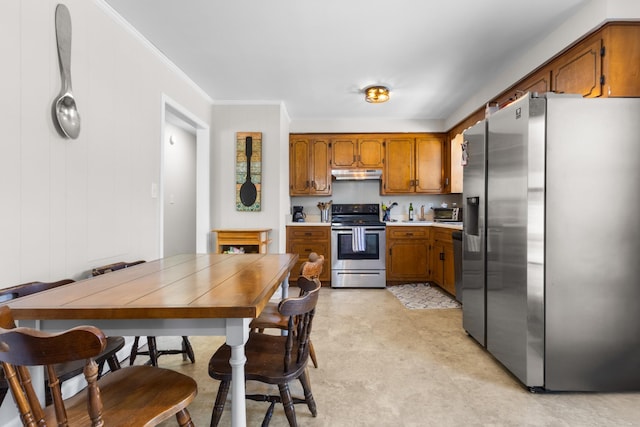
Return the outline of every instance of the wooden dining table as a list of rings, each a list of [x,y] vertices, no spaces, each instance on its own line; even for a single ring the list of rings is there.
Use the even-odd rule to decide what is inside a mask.
[[[299,257],[294,254],[183,254],[160,259],[66,285],[8,302],[13,314],[19,325],[46,331],[62,331],[78,325],[95,325],[109,335],[142,336],[226,336],[226,342],[232,349],[230,364],[232,368],[232,423],[233,427],[246,425],[244,366],[246,361],[244,346],[248,338],[250,321],[258,316],[281,284],[283,297],[287,296],[289,273]],[[34,378],[34,384],[45,384],[39,379]]]

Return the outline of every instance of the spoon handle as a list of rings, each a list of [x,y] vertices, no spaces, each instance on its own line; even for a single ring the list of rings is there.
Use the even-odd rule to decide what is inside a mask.
[[[248,135],[245,139],[245,152],[247,160],[247,165],[246,180],[248,183],[251,179],[251,168],[252,146],[252,137]]]
[[[55,17],[56,36],[60,68],[62,80],[62,93],[69,91],[71,88],[70,64],[71,60],[71,34],[72,36],[71,19],[68,8],[63,4],[58,4],[56,8]]]

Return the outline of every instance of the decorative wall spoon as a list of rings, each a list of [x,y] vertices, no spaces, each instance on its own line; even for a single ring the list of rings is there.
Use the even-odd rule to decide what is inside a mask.
[[[257,196],[257,190],[255,184],[251,180],[251,167],[252,145],[252,136],[247,136],[245,140],[245,151],[247,160],[246,165],[247,168],[246,173],[246,178],[240,189],[240,199],[243,205],[247,206],[251,206],[255,203]]]
[[[66,6],[62,4],[58,4],[56,8],[55,18],[56,34],[58,53],[62,84],[61,91],[53,106],[55,117],[62,135],[75,140],[78,136],[80,131],[80,119],[75,100],[72,93],[70,69],[71,55],[71,34],[72,34],[70,13]]]

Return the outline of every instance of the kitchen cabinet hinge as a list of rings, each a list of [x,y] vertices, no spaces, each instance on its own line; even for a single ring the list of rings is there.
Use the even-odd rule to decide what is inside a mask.
[[[600,52],[601,57],[604,57],[605,55],[605,48],[606,47],[602,46]]]
[[[602,75],[600,77],[600,85],[604,85],[605,83],[605,77],[606,76]]]

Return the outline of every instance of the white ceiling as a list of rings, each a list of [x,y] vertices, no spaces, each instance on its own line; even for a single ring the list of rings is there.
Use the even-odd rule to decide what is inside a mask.
[[[589,0],[235,0],[105,0],[108,4],[182,70],[215,101],[284,102],[291,119],[446,119],[471,96],[488,83],[499,69],[519,56]],[[384,104],[367,104],[361,90],[371,84],[386,84],[391,90],[391,100]]]

